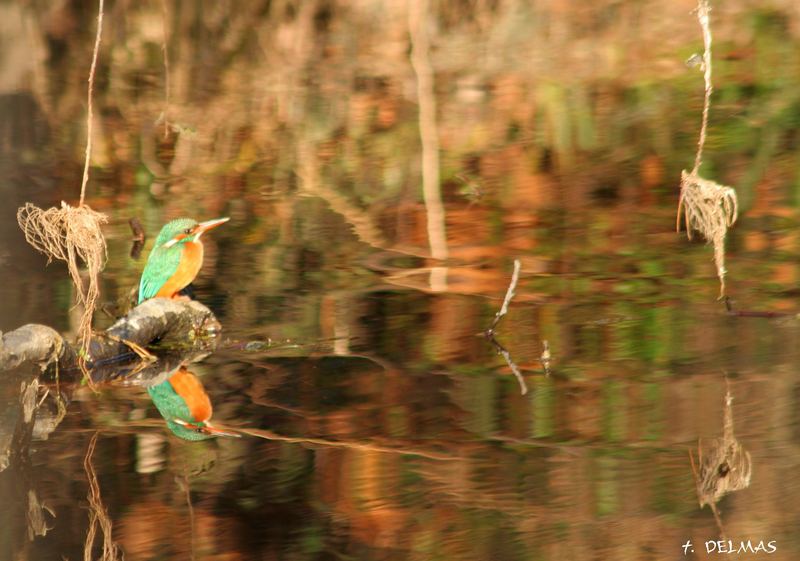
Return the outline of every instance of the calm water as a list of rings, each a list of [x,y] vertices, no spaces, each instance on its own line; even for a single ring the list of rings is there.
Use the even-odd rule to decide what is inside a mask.
[[[800,87],[800,16],[793,2],[774,1],[765,9],[734,0],[714,10],[716,89],[702,174],[738,189],[742,214],[727,239],[728,291],[735,315],[719,301],[712,248],[673,232],[680,170],[693,164],[702,103],[702,75],[682,62],[703,46],[691,3],[440,2],[419,31],[402,2],[283,2],[179,3],[107,6],[97,85],[94,158],[87,202],[106,214],[109,251],[96,327],[107,327],[135,287],[159,226],[178,216],[232,219],[205,237],[206,259],[193,291],[224,326],[215,352],[190,365],[213,401],[215,422],[269,434],[188,443],[171,435],[143,387],[118,383],[76,388],[62,420],[53,421],[52,384],[40,387],[39,424],[27,451],[12,434],[19,415],[19,382],[1,387],[0,560],[81,560],[90,526],[89,479],[94,471],[114,542],[129,560],[349,559],[358,560],[620,560],[800,558],[800,360],[798,306]],[[16,208],[28,200],[46,207],[78,199],[85,137],[85,89],[97,7],[35,3],[0,6],[0,97],[0,330],[41,322],[72,337],[79,317],[67,271],[30,250],[15,223]],[[717,502],[718,515],[699,504],[690,454],[708,459],[726,432],[726,391],[731,397],[725,442],[750,458],[751,478]],[[522,264],[516,295],[495,333],[530,387],[525,396],[506,361],[483,336],[501,305],[517,258]],[[721,539],[774,545],[775,553],[708,554],[705,541]],[[139,217],[149,237],[141,259],[131,259],[130,217]],[[719,467],[717,480],[734,488],[735,465]],[[551,349],[550,377],[540,363],[545,340]],[[102,532],[98,529],[93,558],[102,558]],[[167,28],[168,94],[162,48]],[[96,435],[91,462],[83,462]]]

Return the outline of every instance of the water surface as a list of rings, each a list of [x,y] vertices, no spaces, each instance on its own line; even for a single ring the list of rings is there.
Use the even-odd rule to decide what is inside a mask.
[[[59,426],[0,473],[1,559],[82,559],[89,522],[86,452],[94,435],[97,439],[91,464],[112,526],[111,537],[129,559],[441,559],[486,560],[718,558],[705,552],[707,539],[776,543],[771,559],[798,559],[800,401],[798,297],[798,13],[790,1],[763,8],[739,1],[715,7],[715,95],[702,174],[738,189],[742,215],[727,239],[728,292],[735,314],[720,302],[711,248],[674,232],[679,172],[693,164],[702,103],[702,75],[682,62],[703,45],[690,2],[569,4],[507,2],[439,3],[427,15],[428,51],[412,32],[404,3],[362,2],[199,4],[152,5],[107,7],[96,95],[95,148],[87,202],[107,215],[108,257],[96,327],[108,327],[135,285],[159,226],[177,216],[232,219],[205,237],[206,258],[193,295],[212,309],[224,328],[216,352],[191,366],[209,392],[219,424],[265,430],[289,441],[248,437],[185,443],[169,433],[143,387],[115,384],[78,388]],[[0,186],[5,202],[0,223],[0,330],[36,321],[73,335],[79,316],[66,270],[30,250],[14,222],[15,209],[27,200],[44,206],[77,201],[85,135],[85,80],[94,32],[94,6],[5,6],[6,41],[18,47],[0,58]],[[735,436],[752,461],[751,484],[719,501],[719,524],[708,506],[700,509],[690,457],[724,435],[726,391],[731,394]],[[525,396],[503,357],[483,336],[501,305],[517,258],[522,264],[516,295],[495,332],[530,388]],[[142,258],[131,259],[129,217],[139,217],[150,237]],[[163,52],[165,20],[170,81],[167,96]],[[552,355],[548,377],[540,360],[546,340]],[[17,384],[2,397],[6,404],[16,401]]]

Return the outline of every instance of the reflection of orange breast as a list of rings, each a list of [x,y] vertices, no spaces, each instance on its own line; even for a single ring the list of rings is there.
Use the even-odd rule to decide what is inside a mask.
[[[161,288],[155,296],[171,298],[193,281],[197,275],[202,265],[204,252],[202,243],[198,242],[186,242],[183,246],[181,257],[177,270]]]
[[[212,406],[209,397],[205,391],[203,385],[195,375],[184,368],[180,368],[173,376],[169,378],[169,382],[177,394],[183,398],[195,422],[206,422],[212,417]]]

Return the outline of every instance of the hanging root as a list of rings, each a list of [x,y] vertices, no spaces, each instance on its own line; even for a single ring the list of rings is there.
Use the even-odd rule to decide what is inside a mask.
[[[698,0],[697,15],[703,33],[704,49],[701,66],[705,84],[702,120],[694,166],[691,172],[682,171],[679,202],[675,226],[680,230],[681,211],[683,208],[687,234],[691,240],[693,230],[700,232],[708,243],[714,245],[714,259],[720,284],[720,300],[725,294],[725,252],[724,243],[728,228],[735,223],[738,211],[736,194],[734,189],[700,177],[699,173],[707,131],[712,91],[712,60],[711,51],[712,39],[709,14],[711,9],[708,0]]]
[[[89,504],[89,526],[84,546],[84,561],[93,561],[93,547],[98,528],[102,535],[102,554],[99,561],[120,561],[122,557],[121,551],[112,538],[112,521],[103,502],[99,484],[92,460],[98,436],[96,431],[91,440],[84,459],[84,468],[89,485],[89,490],[87,497]]]
[[[76,287],[76,302],[84,307],[78,330],[78,335],[83,350],[87,352],[91,334],[92,313],[99,296],[99,273],[104,268],[107,258],[106,243],[101,231],[101,225],[107,222],[106,216],[91,209],[87,204],[76,208],[63,202],[60,208],[53,207],[46,210],[41,209],[29,203],[19,209],[17,213],[17,220],[28,242],[50,260],[55,259],[66,261],[71,278]],[[87,267],[89,279],[86,285],[80,277],[79,259]]]
[[[725,250],[724,243],[728,228],[734,224],[737,218],[738,210],[737,197],[734,189],[689,173],[683,170],[681,181],[681,187],[676,226],[679,231],[682,209],[688,238],[692,240],[692,230],[700,232],[707,242],[712,244],[714,248],[714,259],[720,284],[720,299],[725,295]]]
[[[62,201],[61,208],[41,209],[30,203],[18,209],[17,220],[29,244],[47,256],[49,262],[54,258],[66,261],[71,278],[76,287],[77,303],[85,307],[77,330],[84,360],[87,358],[91,335],[92,314],[99,295],[99,272],[104,268],[107,258],[106,244],[100,226],[108,221],[105,215],[94,211],[84,202],[92,150],[93,98],[93,85],[101,39],[104,10],[104,0],[99,0],[96,34],[88,82],[87,99],[87,137],[84,166],[79,205],[75,208]],[[85,286],[80,276],[79,259],[85,264],[89,275],[88,286]]]

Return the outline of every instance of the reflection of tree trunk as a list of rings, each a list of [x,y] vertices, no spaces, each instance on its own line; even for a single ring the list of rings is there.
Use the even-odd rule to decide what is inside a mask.
[[[386,249],[389,245],[376,225],[369,213],[360,209],[334,188],[328,185],[320,179],[320,173],[319,164],[315,148],[311,142],[306,140],[302,140],[297,144],[298,164],[298,174],[301,180],[301,188],[308,193],[325,200],[333,211],[339,214],[352,226],[354,234],[363,242],[380,249]]]
[[[436,118],[436,109],[433,71],[429,56],[430,43],[427,30],[429,6],[428,0],[409,0],[409,28],[412,48],[411,60],[417,79],[417,88],[419,108],[419,125],[422,148],[423,193],[426,209],[429,242],[432,258],[443,260],[447,258],[448,254],[445,225],[445,215],[440,188],[440,176],[439,145]],[[446,283],[445,271],[438,271],[435,267],[431,274],[432,288]]]
[[[298,175],[301,181],[300,185],[303,192],[321,199],[327,203],[332,211],[338,214],[352,227],[352,231],[360,241],[381,250],[418,257],[426,257],[414,247],[399,246],[390,244],[385,237],[369,209],[361,209],[335,188],[320,177],[320,164],[313,143],[307,140],[300,140],[297,145]],[[431,275],[440,270],[446,272],[444,267],[433,267]]]

